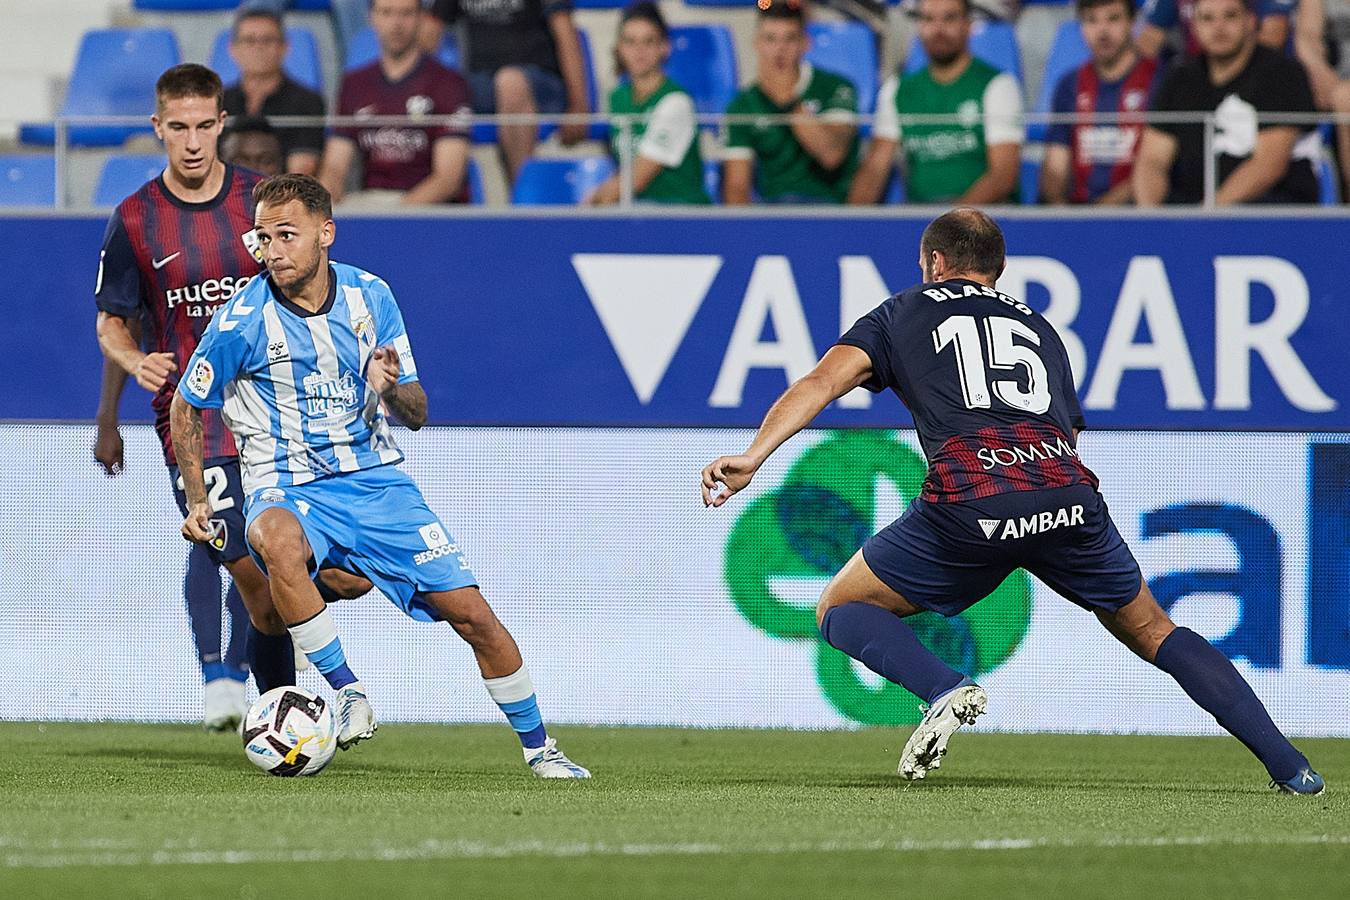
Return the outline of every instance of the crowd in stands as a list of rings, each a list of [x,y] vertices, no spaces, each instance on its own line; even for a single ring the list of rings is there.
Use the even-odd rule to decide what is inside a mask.
[[[1341,173],[1350,172],[1350,124],[1327,129],[1271,114],[1350,113],[1350,87],[1328,58],[1323,0],[1151,0],[1139,11],[1132,0],[1074,0],[1087,60],[1052,83],[1050,111],[1061,116],[1043,131],[1038,183],[1023,184],[1027,126],[1017,76],[971,53],[977,10],[970,0],[916,0],[913,5],[918,54],[864,97],[849,78],[808,62],[810,13],[799,0],[759,0],[754,36],[755,76],[727,104],[715,164],[707,163],[696,101],[665,69],[672,50],[670,29],[656,3],[639,0],[621,12],[614,56],[621,77],[600,111],[631,117],[631,127],[608,129],[611,157],[631,166],[627,181],[607,163],[581,201],[597,205],[632,200],[665,204],[752,203],[834,204],[921,203],[1194,204],[1206,199],[1206,148],[1213,152],[1215,203],[1307,203],[1319,200],[1323,133],[1332,138]],[[344,72],[333,113],[351,118],[449,116],[452,124],[268,125],[277,116],[324,116],[324,99],[286,74],[285,0],[244,0],[230,31],[229,52],[240,76],[224,95],[230,120],[228,157],[254,168],[316,174],[338,199],[371,205],[469,202],[472,141],[494,140],[508,181],[516,183],[549,132],[569,147],[596,135],[586,124],[470,126],[470,114],[595,113],[588,87],[589,50],[574,23],[570,0],[333,0],[335,32],[346,53],[368,22],[378,46],[371,60]],[[458,29],[464,51],[453,68],[440,51],[448,28]],[[860,126],[857,114],[873,109],[872,124]],[[1197,117],[1215,117],[1210,137]],[[1145,122],[1146,113],[1177,114]]]

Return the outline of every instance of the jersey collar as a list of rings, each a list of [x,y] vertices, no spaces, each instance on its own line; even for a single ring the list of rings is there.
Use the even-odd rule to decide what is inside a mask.
[[[316,311],[311,311],[299,306],[288,299],[282,294],[269,275],[267,279],[267,284],[273,298],[279,305],[298,317],[305,318],[328,315],[334,305],[337,289],[337,275],[334,267],[330,265],[329,270],[330,276],[328,294],[324,304]]]

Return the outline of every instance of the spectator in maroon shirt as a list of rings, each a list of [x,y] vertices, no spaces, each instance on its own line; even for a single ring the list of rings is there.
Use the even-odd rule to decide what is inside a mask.
[[[368,199],[390,197],[405,205],[468,201],[465,183],[469,146],[467,123],[459,126],[361,125],[334,127],[326,144],[319,179],[338,201],[342,198],[353,164],[360,153],[363,169],[361,186]],[[336,114],[350,117],[471,115],[469,89],[462,77],[421,52],[418,42],[421,8],[420,0],[372,0],[369,16],[380,46],[380,59],[343,77]]]

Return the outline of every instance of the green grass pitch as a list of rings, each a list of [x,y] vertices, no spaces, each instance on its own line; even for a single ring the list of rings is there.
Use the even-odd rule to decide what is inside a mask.
[[[959,733],[941,770],[911,786],[893,774],[906,731],[875,728],[851,733],[559,728],[560,744],[596,773],[591,783],[536,782],[505,727],[386,725],[374,740],[343,754],[318,778],[277,779],[251,768],[233,736],[206,734],[185,726],[0,723],[0,897],[229,897],[513,897],[918,897],[1309,898],[1350,897],[1350,740],[1299,740],[1331,786],[1321,798],[1288,798],[1269,792],[1261,767],[1233,739]]]

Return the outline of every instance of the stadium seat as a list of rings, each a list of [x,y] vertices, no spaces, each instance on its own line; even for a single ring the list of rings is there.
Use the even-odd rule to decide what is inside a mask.
[[[1339,184],[1336,170],[1329,157],[1324,154],[1315,166],[1319,184],[1319,203],[1324,206],[1339,206]]]
[[[485,195],[481,171],[475,160],[471,156],[467,162],[466,179],[468,184],[469,204],[480,206],[485,204]]]
[[[738,89],[738,78],[734,40],[730,29],[722,25],[674,26],[669,29],[672,51],[666,66],[668,76],[686,90],[694,100],[697,114],[719,114],[724,113]]]
[[[82,39],[60,116],[144,116],[145,125],[72,125],[68,130],[70,143],[85,146],[117,146],[132,135],[152,131],[148,120],[155,107],[154,85],[160,73],[182,61],[178,44],[172,30],[148,29],[112,29],[87,31]],[[55,126],[50,124],[22,126],[19,139],[24,143],[50,145],[55,142]]]
[[[109,158],[102,168],[94,191],[93,206],[114,206],[140,188],[143,184],[159,175],[168,164],[165,155],[116,155]]]
[[[1021,83],[1023,79],[1019,45],[1013,26],[1005,22],[976,19],[972,28],[970,46],[973,55],[998,69],[1010,73]],[[927,64],[927,56],[916,35],[912,42],[902,70],[905,74],[915,72]]]
[[[233,10],[239,5],[239,0],[133,0],[133,8],[146,11],[160,11],[183,12]]]
[[[1058,28],[1048,53],[1042,82],[1033,110],[1038,113],[1049,113],[1052,107],[1054,92],[1062,77],[1077,68],[1090,59],[1090,51],[1084,40],[1077,20],[1072,20],[1061,24]],[[1044,122],[1035,122],[1028,125],[1028,139],[1032,141],[1044,141],[1049,126]]]
[[[719,206],[722,202],[721,191],[721,160],[704,160],[704,186],[714,204]]]
[[[574,205],[581,202],[616,170],[613,162],[607,155],[577,159],[531,159],[522,168],[512,193],[512,203],[518,205]]]
[[[1020,164],[1019,175],[1019,202],[1024,205],[1035,205],[1039,203],[1039,180],[1041,168],[1040,160],[1028,159],[1023,159]]]
[[[344,67],[347,70],[358,68],[376,61],[379,57],[378,41],[372,28],[366,27],[354,36],[346,52]],[[446,67],[461,71],[461,55],[453,34],[447,30],[437,53],[437,59]]]
[[[332,8],[329,0],[293,0],[293,4],[292,8],[297,11],[328,11]]]
[[[806,28],[811,42],[805,59],[814,66],[848,78],[858,91],[859,113],[869,114],[874,110],[878,89],[878,66],[875,36],[869,27],[857,22],[810,22]]]
[[[312,32],[305,28],[287,27],[286,32],[288,51],[282,66],[287,74],[295,81],[317,92],[323,93],[322,68],[317,42]],[[220,31],[214,41],[209,64],[220,76],[226,86],[239,82],[239,71],[229,52],[230,32],[228,28]]]
[[[56,203],[55,158],[49,155],[2,155],[0,159],[0,206],[52,206]]]

